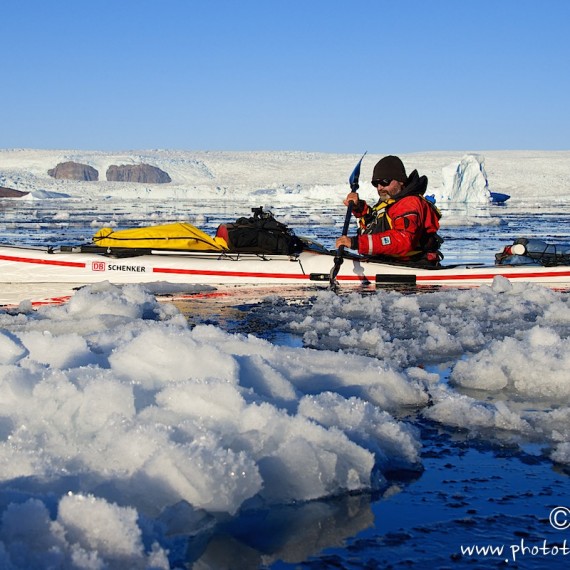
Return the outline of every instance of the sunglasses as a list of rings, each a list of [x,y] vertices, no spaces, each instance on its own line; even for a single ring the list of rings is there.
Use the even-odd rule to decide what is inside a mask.
[[[390,185],[393,180],[393,179],[388,178],[384,178],[382,179],[375,179],[371,181],[372,185],[375,187],[379,186],[386,187]]]

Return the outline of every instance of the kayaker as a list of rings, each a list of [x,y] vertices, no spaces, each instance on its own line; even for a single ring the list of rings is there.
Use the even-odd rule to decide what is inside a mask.
[[[396,156],[386,156],[375,165],[372,178],[372,185],[378,190],[379,200],[374,206],[368,206],[367,201],[360,199],[358,192],[350,192],[344,201],[345,206],[353,203],[352,213],[358,220],[359,228],[356,236],[341,236],[336,241],[336,248],[343,246],[368,256],[382,256],[405,262],[420,262],[437,265],[442,257],[438,250],[443,240],[438,235],[440,213],[433,203],[424,197],[428,181],[426,176],[420,176],[415,169],[408,178],[403,162]]]

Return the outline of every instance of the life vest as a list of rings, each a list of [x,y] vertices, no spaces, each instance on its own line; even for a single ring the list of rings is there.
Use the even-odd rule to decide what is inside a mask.
[[[415,196],[428,206],[430,210],[434,213],[437,220],[441,219],[441,213],[431,200],[426,199],[423,195],[412,193],[395,199],[391,198],[385,201],[380,201],[368,210],[368,212],[358,219],[360,235],[380,233],[393,229],[393,220],[390,214],[391,207],[401,199],[407,196]],[[439,250],[443,240],[437,233],[437,227],[424,227],[422,235],[420,237],[418,249],[408,252],[405,256],[401,256],[401,260],[418,260],[426,257],[431,262],[436,262],[442,259],[443,257]]]
[[[385,201],[383,200],[373,206],[368,213],[358,219],[359,230],[359,234],[374,234],[384,232],[392,229],[394,224],[390,212],[391,206],[398,201],[391,198]],[[423,234],[420,238],[420,245],[421,249],[409,253],[408,255],[412,256],[425,251],[436,251],[443,242],[443,239],[437,235],[436,228],[424,228]],[[425,204],[427,204],[438,220],[441,218],[441,213],[434,203],[420,195],[416,195]]]
[[[392,229],[392,220],[389,216],[388,209],[390,205],[397,201],[393,199],[389,199],[386,201],[380,201],[370,209],[368,213],[358,219],[360,234],[370,234],[383,232]]]

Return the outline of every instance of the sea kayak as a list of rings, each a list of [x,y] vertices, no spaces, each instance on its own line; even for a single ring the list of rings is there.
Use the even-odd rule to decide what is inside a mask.
[[[91,245],[51,247],[21,247],[9,245],[0,246],[0,283],[58,283],[91,284],[106,281],[115,284],[136,284],[162,282],[178,284],[225,285],[255,285],[330,284],[330,272],[334,264],[335,252],[310,243],[308,248],[295,255],[172,250],[164,249],[135,249],[105,248]],[[335,280],[340,284],[371,285],[393,284],[463,286],[476,286],[491,283],[496,276],[503,276],[512,281],[540,283],[557,287],[570,286],[570,265],[545,266],[537,264],[527,265],[498,265],[464,264],[445,265],[435,268],[422,268],[389,263],[346,253]]]

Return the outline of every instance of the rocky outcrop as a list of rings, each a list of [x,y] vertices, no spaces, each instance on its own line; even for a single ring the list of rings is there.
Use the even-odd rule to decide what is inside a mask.
[[[77,163],[70,161],[68,162],[60,163],[53,169],[48,170],[48,174],[54,178],[59,179],[64,179],[80,181],[98,181],[99,174],[97,170],[91,166],[84,164]]]
[[[0,187],[0,198],[18,198],[26,195],[30,193],[29,192],[25,192],[9,188],[4,187]]]
[[[170,176],[160,168],[146,164],[139,164],[135,165],[111,165],[107,170],[106,175],[107,181],[133,182],[157,184],[168,183],[172,182]]]

